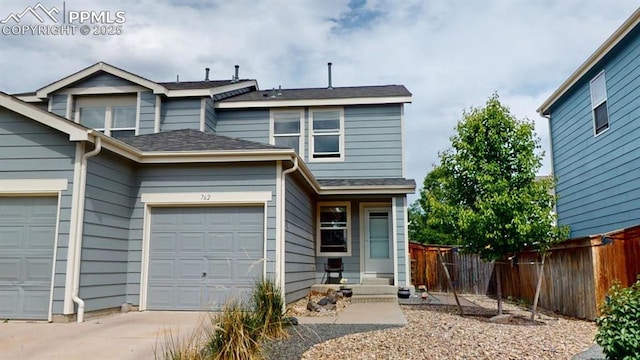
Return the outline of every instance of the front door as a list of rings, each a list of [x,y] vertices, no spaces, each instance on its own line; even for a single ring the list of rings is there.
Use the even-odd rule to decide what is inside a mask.
[[[391,223],[391,209],[386,207],[377,207],[375,208],[365,208],[364,215],[364,231],[365,253],[365,274],[372,276],[380,274],[393,274],[392,228]]]

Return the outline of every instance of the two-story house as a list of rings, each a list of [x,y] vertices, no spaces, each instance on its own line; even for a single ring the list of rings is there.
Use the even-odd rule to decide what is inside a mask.
[[[403,106],[411,101],[411,94],[401,85],[315,88],[259,90],[256,80],[239,79],[238,70],[230,81],[209,80],[208,69],[204,81],[155,82],[105,63],[98,63],[31,93],[8,95],[0,92],[0,318],[61,320],[76,317],[81,322],[85,312],[118,308],[127,303],[142,310],[189,310],[218,309],[228,298],[248,292],[257,278],[270,277],[281,286],[289,303],[304,296],[313,284],[322,282],[328,258],[342,258],[343,276],[353,285],[372,277],[396,286],[410,285],[407,230],[407,194],[415,191],[415,181],[403,178]]]
[[[640,19],[640,8],[596,50],[539,108],[538,112],[549,119],[553,173],[557,178],[557,209],[559,225],[570,225],[572,238],[596,235],[640,225]]]

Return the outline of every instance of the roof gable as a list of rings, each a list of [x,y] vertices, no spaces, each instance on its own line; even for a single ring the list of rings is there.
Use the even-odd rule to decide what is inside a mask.
[[[246,88],[257,89],[258,87],[256,80],[224,81],[226,80],[179,82],[170,82],[158,83],[103,62],[99,62],[75,73],[50,84],[36,91],[35,94],[36,98],[44,99],[54,92],[104,74],[109,74],[135,85],[150,89],[155,94],[170,97],[183,97],[192,96],[196,97],[213,96],[222,93]]]
[[[71,141],[89,140],[89,134],[92,130],[85,127],[77,123],[71,122],[64,118],[34,106],[7,94],[0,91],[0,106],[38,122],[67,134],[68,134]]]
[[[551,107],[578,82],[601,60],[617,45],[635,28],[640,24],[640,7],[584,62],[567,80],[566,79],[536,111],[542,115],[548,115]]]
[[[141,86],[153,90],[154,93],[161,93],[166,89],[162,86],[152,81],[113,66],[103,62],[99,62],[95,64],[57,81],[50,84],[36,91],[36,96],[40,98],[46,98],[52,93],[63,88],[94,76],[102,72],[107,73]]]

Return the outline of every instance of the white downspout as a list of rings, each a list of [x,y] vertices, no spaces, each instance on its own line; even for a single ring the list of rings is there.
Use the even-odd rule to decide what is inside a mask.
[[[280,247],[280,266],[279,271],[280,287],[284,297],[286,297],[285,284],[285,232],[286,222],[285,218],[286,210],[285,212],[286,200],[286,175],[298,170],[298,156],[294,155],[293,163],[293,167],[285,170],[282,173],[280,187],[281,185],[281,198],[277,200],[280,201],[280,214],[281,224],[279,224],[280,232],[280,240],[282,243]],[[286,300],[284,305],[286,307]]]
[[[97,155],[102,149],[100,137],[96,137],[95,148],[91,151],[82,155],[81,161],[80,176],[78,207],[76,226],[76,237],[75,259],[73,271],[73,284],[72,301],[78,304],[77,321],[80,324],[84,319],[84,315],[85,303],[79,296],[80,269],[83,234],[84,208],[85,204],[86,188],[87,159]]]

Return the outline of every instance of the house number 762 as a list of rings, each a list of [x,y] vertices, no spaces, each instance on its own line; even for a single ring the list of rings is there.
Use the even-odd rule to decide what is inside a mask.
[[[209,194],[201,194],[201,200],[203,200],[207,201],[211,199],[211,195]]]

